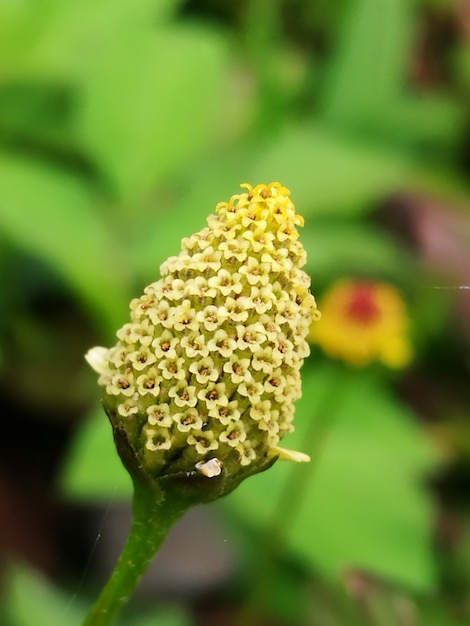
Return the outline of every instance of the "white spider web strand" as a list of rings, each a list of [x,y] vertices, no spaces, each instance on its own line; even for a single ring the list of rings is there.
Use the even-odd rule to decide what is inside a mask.
[[[64,615],[66,615],[77,599],[79,594],[83,588],[86,579],[90,570],[91,564],[104,530],[110,511],[115,499],[117,488],[115,487],[110,499],[109,500],[104,511],[99,524],[98,531],[91,548],[76,589],[72,594],[64,609]]]
[[[434,286],[422,287],[426,289],[445,290],[470,290],[470,285],[432,285]]]

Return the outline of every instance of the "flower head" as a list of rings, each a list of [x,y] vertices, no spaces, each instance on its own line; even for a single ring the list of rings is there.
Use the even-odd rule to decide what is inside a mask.
[[[247,190],[216,206],[216,214],[209,215],[207,227],[182,241],[182,251],[161,264],[161,279],[149,285],[142,296],[131,301],[131,320],[117,333],[118,343],[110,349],[95,348],[86,356],[90,364],[100,375],[99,383],[105,390],[104,404],[114,429],[137,457],[136,465],[154,477],[173,475],[179,472],[198,472],[202,477],[244,476],[266,468],[277,457],[305,460],[307,456],[279,449],[280,438],[292,430],[293,403],[301,394],[299,368],[309,351],[306,336],[312,321],[319,316],[314,298],[309,291],[309,278],[301,268],[305,261],[305,252],[298,240],[297,228],[304,220],[296,213],[286,188],[275,182],[268,185],[241,185]]]
[[[341,280],[334,284],[321,300],[322,316],[321,323],[312,325],[309,334],[309,341],[319,344],[327,355],[339,358],[354,366],[364,366],[376,360],[390,367],[397,368],[405,366],[411,358],[411,348],[408,336],[408,319],[403,300],[397,289],[387,283],[361,280]]]

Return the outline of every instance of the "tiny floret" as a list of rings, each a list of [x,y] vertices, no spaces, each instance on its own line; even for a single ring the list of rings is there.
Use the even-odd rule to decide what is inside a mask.
[[[108,350],[103,347],[95,347],[86,352],[85,358],[88,363],[97,373],[101,375],[108,371],[108,361],[107,356]]]
[[[117,344],[111,348],[92,348],[85,358],[99,375],[99,383],[105,391],[104,404],[114,429],[125,434],[126,441],[147,473],[156,477],[184,472],[214,479],[222,474],[243,476],[260,471],[272,457],[306,462],[307,455],[278,447],[280,440],[292,430],[293,404],[301,395],[299,369],[309,352],[307,335],[313,321],[319,317],[307,274],[301,269],[307,257],[299,241],[297,227],[303,225],[303,218],[296,213],[287,188],[275,182],[254,186],[243,184],[244,191],[217,205],[215,214],[210,215],[205,228],[182,241],[181,253],[166,260],[160,268],[162,278],[148,286],[141,297],[130,303],[130,320],[117,333]]]

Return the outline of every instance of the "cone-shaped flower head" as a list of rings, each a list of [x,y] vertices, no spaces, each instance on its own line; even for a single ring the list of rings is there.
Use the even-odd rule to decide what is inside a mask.
[[[191,471],[210,478],[225,472],[230,476],[254,473],[266,467],[266,460],[281,456],[305,461],[307,456],[278,448],[279,440],[292,430],[294,403],[301,394],[299,367],[310,351],[306,339],[313,318],[318,316],[314,298],[309,291],[309,278],[301,269],[307,259],[296,229],[304,220],[296,214],[287,189],[277,182],[253,188],[245,183],[247,191],[217,205],[216,214],[209,215],[207,228],[183,240],[181,252],[161,265],[161,279],[147,287],[141,297],[130,302],[131,320],[117,332],[118,344],[110,349],[94,348],[87,355],[89,363],[100,373],[99,382],[105,389],[104,404],[114,428],[124,433],[141,466],[153,477]]]
[[[323,314],[320,325],[313,324],[309,336],[310,341],[319,344],[328,355],[339,358],[354,366],[365,366],[374,361],[379,361],[389,367],[397,368],[404,367],[411,360],[411,348],[408,333],[409,320],[403,299],[396,288],[384,282],[345,279],[337,282],[326,292],[320,303]]]

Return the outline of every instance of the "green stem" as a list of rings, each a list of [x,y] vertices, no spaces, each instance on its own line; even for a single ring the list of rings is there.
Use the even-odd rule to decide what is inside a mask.
[[[108,580],[83,623],[83,626],[106,626],[110,624],[115,616],[125,604],[172,526],[188,508],[188,504],[175,497],[167,497],[165,493],[141,483],[135,482],[134,487],[133,510],[133,519],[130,533],[118,560]]]
[[[259,89],[259,107],[257,125],[259,136],[263,137],[267,133],[270,138],[281,127],[284,111],[284,97],[279,82],[279,73],[277,65],[276,52],[282,35],[281,4],[280,0],[250,0],[247,5],[245,21],[245,45],[251,64],[254,69]]]

